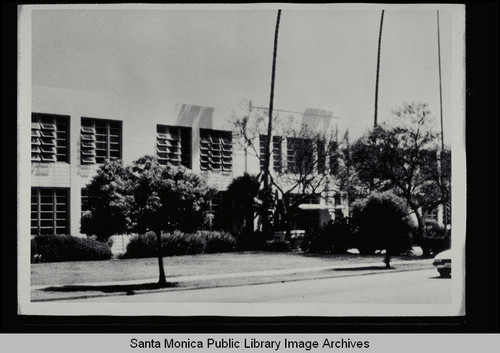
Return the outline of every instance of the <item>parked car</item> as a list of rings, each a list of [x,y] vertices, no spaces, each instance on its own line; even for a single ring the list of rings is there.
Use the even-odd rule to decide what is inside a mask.
[[[451,275],[451,250],[446,250],[436,255],[434,259],[433,264],[436,268],[442,277],[450,277]]]

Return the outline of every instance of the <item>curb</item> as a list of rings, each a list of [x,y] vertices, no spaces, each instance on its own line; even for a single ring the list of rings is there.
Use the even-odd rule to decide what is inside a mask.
[[[381,266],[380,262],[366,263],[357,265],[331,266],[326,266],[302,268],[287,269],[264,271],[240,272],[236,273],[214,274],[187,276],[166,277],[167,282],[175,282],[175,283],[207,280],[214,279],[241,278],[261,276],[269,276],[286,275],[315,272],[342,270],[358,270],[360,269]],[[74,283],[70,284],[61,284],[47,285],[31,286],[31,290],[42,290],[50,288],[62,288],[66,286],[91,286],[100,287],[116,285],[137,285],[153,283],[157,281],[157,277],[154,278],[123,281],[99,282]],[[397,261],[391,262],[392,265],[413,264],[427,264],[432,265],[432,259],[426,259],[424,260],[419,260]],[[169,288],[162,288],[164,290]]]

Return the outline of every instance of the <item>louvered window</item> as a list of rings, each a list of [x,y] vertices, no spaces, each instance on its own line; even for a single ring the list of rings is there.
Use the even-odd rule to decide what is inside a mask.
[[[161,125],[157,125],[157,144],[156,149],[159,162],[162,164],[182,165],[188,168],[191,168],[191,128],[183,127],[178,127]]]
[[[266,135],[260,135],[259,140],[259,145],[260,149],[259,149],[260,169],[261,171],[264,170],[265,164],[265,153],[266,149],[267,137]]]
[[[109,160],[121,159],[122,151],[122,123],[119,121],[107,120],[81,117],[81,138],[80,142],[81,152],[81,164],[87,164],[104,163]]]
[[[325,146],[325,142],[321,140],[317,140],[317,170],[319,174],[324,174],[326,171],[326,158],[327,152]]]
[[[221,131],[204,129],[200,129],[200,166],[201,170],[224,171],[232,171],[232,133],[227,131]]]
[[[33,113],[32,116],[31,139],[31,158],[32,162],[69,162],[69,117],[67,116]]]
[[[50,234],[69,234],[69,189],[65,188],[31,188],[31,235]]]
[[[287,138],[287,168],[289,172],[294,173],[307,174],[313,172],[314,165],[313,152],[313,142],[311,139],[299,138]]]
[[[281,146],[282,138],[279,136],[273,136],[272,151],[272,166],[273,170],[277,172],[281,172],[282,168],[282,150]],[[260,135],[260,166],[262,171],[264,169],[265,151],[265,145],[267,141],[267,135]]]
[[[331,148],[330,156],[329,160],[330,166],[330,171],[331,175],[337,175],[339,171],[339,159],[337,151],[338,147],[336,142],[333,142]]]
[[[81,210],[82,214],[86,211],[90,210],[89,209],[88,203],[89,201],[89,197],[88,192],[86,188],[82,188],[81,191]]]

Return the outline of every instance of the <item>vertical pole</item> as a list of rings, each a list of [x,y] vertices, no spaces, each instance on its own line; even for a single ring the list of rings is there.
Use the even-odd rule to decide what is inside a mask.
[[[350,187],[350,166],[351,164],[350,149],[349,132],[347,128],[345,135],[346,145],[347,163],[346,167],[347,173],[346,177],[347,177],[347,206],[347,217],[350,217],[350,202],[351,198]]]
[[[377,125],[378,103],[378,93],[379,81],[380,59],[381,45],[382,33],[384,14],[384,10],[382,10],[381,15],[380,26],[378,44],[377,63],[376,78],[375,99],[374,121],[374,127],[378,126]]]
[[[279,27],[281,13],[281,9],[279,9],[277,15],[276,26],[275,31],[273,56],[272,73],[271,84],[270,99],[268,123],[267,139],[265,146],[265,154],[263,175],[263,179],[265,195],[263,205],[263,233],[267,235],[270,233],[270,222],[268,212],[270,205],[270,182],[269,178],[270,170],[269,172],[270,160],[270,150],[272,131],[272,117],[273,109],[274,91],[275,79],[276,63],[278,39]]]
[[[442,85],[441,64],[440,43],[440,29],[439,14],[439,10],[437,10],[437,20],[438,52],[438,59],[439,81],[439,86],[440,108],[440,113],[441,135],[441,148],[443,152],[444,150],[444,139],[443,118],[442,96]]]
[[[442,81],[441,64],[440,41],[440,25],[439,10],[437,10],[437,33],[438,55],[438,60],[439,82],[439,87],[440,109],[440,114],[441,136],[441,149],[440,158],[441,162],[440,165],[440,169],[441,183],[444,184],[444,180],[442,166],[445,152],[444,147],[444,133],[443,114],[442,91]],[[448,214],[447,205],[449,201],[450,193],[447,186],[446,189],[447,195],[443,204],[443,217],[444,233],[446,237],[447,231],[447,226]]]

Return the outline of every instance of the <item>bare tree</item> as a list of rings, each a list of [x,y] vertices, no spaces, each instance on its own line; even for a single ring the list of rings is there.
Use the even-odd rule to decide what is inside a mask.
[[[336,180],[335,176],[338,172],[338,145],[335,134],[322,131],[317,131],[293,115],[279,118],[277,113],[273,117],[273,135],[269,136],[263,133],[268,125],[265,112],[255,112],[251,117],[247,115],[242,118],[234,118],[233,122],[236,140],[246,151],[258,160],[261,166],[260,181],[263,189],[265,189],[263,176],[266,167],[265,160],[269,159],[269,175],[270,183],[279,196],[287,235],[290,236],[294,217],[299,210],[299,206],[312,197],[325,199],[329,202],[330,191],[336,188]],[[268,151],[264,147],[267,143],[272,147]],[[271,195],[275,203],[275,192]]]

